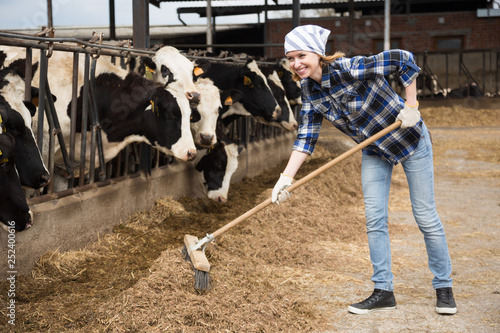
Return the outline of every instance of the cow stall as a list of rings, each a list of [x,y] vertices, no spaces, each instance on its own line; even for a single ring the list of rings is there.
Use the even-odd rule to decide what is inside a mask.
[[[133,49],[129,42],[116,45],[102,44],[102,35],[97,34],[88,42],[70,39],[60,39],[44,36],[28,36],[0,33],[0,45],[22,48],[20,57],[24,57],[26,66],[24,99],[31,102],[31,85],[36,85],[39,90],[37,113],[33,119],[33,132],[48,172],[53,180],[41,188],[26,190],[29,205],[33,214],[33,226],[25,232],[16,233],[17,256],[16,271],[22,274],[28,274],[36,260],[48,250],[59,249],[63,250],[83,247],[89,242],[106,233],[133,213],[151,208],[156,199],[167,196],[177,198],[183,196],[202,197],[206,191],[193,164],[181,161],[145,143],[136,142],[129,144],[110,160],[105,161],[105,138],[103,119],[99,119],[96,98],[100,91],[95,81],[96,69],[100,60],[106,57],[116,64],[126,68],[134,57],[150,57],[156,54],[154,50]],[[249,117],[241,117],[229,127],[226,135],[241,149],[238,158],[239,166],[232,178],[232,182],[259,174],[263,169],[278,163],[287,158],[295,135],[289,131],[257,122]],[[56,108],[58,102],[54,84],[49,83],[49,63],[56,60],[55,52],[68,54],[72,67],[65,88],[71,91],[71,97],[67,112],[72,113],[69,125],[60,119],[61,110]],[[216,60],[244,64],[246,60],[228,58]],[[33,57],[37,59],[37,69],[31,66]],[[2,237],[2,248],[6,250],[6,238]],[[81,110],[81,117],[76,116],[77,105]],[[36,81],[31,79],[35,70],[38,76]],[[62,135],[69,130],[61,126],[70,126],[69,135]],[[156,106],[147,106],[153,114]],[[88,128],[90,131],[77,131],[77,128]]]

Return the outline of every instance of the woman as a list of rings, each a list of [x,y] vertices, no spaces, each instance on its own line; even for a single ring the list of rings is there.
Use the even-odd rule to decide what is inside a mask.
[[[420,70],[410,52],[402,50],[392,50],[368,57],[358,56],[348,59],[338,52],[331,56],[325,56],[325,46],[330,31],[318,26],[308,25],[295,28],[285,36],[285,53],[296,80],[301,80],[303,106],[299,118],[300,123],[296,140],[289,161],[273,190],[272,201],[279,204],[288,198],[290,194],[286,190],[304,161],[313,151],[318,138],[322,120],[326,119],[358,143],[398,120],[402,121],[402,126],[362,150],[362,181],[370,256],[374,272],[372,278],[374,289],[372,295],[363,301],[349,306],[347,311],[357,314],[363,314],[378,310],[392,310],[397,307],[393,291],[393,275],[391,269],[391,255],[388,228],[388,201],[391,176],[394,165],[401,163],[406,174],[414,217],[424,237],[429,260],[429,267],[434,276],[432,283],[437,295],[436,312],[440,314],[455,314],[457,310],[452,292],[451,263],[445,233],[437,213],[434,198],[432,147],[429,132],[421,118],[418,109],[416,78]],[[406,102],[392,90],[383,76],[395,73],[405,88]]]

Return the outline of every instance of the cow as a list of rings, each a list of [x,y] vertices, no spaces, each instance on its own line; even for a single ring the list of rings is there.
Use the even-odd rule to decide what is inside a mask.
[[[252,59],[247,61],[244,66],[219,62],[210,62],[205,59],[195,59],[195,70],[200,78],[209,78],[221,91],[227,91],[234,89],[241,91],[243,97],[241,101],[242,107],[245,111],[253,116],[260,117],[267,121],[272,121],[277,119],[281,114],[281,109],[271,91],[266,78],[259,68],[255,60]]]
[[[286,93],[286,96],[291,106],[302,104],[301,99],[301,91],[300,82],[292,80],[292,73],[290,69],[288,61],[286,58],[282,58],[277,62],[276,70]]]
[[[95,79],[95,100],[99,120],[103,133],[103,144],[104,158],[106,162],[116,156],[124,147],[133,142],[145,142],[157,148],[162,152],[168,155],[172,155],[179,160],[184,161],[192,160],[195,156],[196,150],[189,128],[189,120],[191,109],[182,89],[177,82],[172,82],[166,87],[159,83],[151,81],[136,73],[130,72],[115,65],[108,59],[104,57],[97,60]],[[71,100],[72,72],[73,54],[66,52],[54,51],[50,59],[48,69],[48,79],[51,91],[57,98],[55,105],[60,125],[66,144],[69,142],[71,122]],[[77,130],[81,131],[82,95],[83,87],[80,86],[80,91],[77,103]],[[79,84],[83,85],[84,67],[84,57],[80,56],[79,61]],[[80,157],[80,136],[77,135],[75,156]],[[56,160],[61,160],[60,151],[56,149]],[[35,75],[32,82],[38,82],[39,78]],[[87,161],[90,157],[90,149],[87,149]],[[91,135],[86,135],[89,142]]]
[[[1,226],[5,229],[13,228],[17,231],[22,231],[32,226],[32,214],[27,203],[25,195],[21,185],[20,179],[15,166],[14,159],[15,139],[9,132],[3,133],[3,122],[0,130],[0,217]]]
[[[270,121],[262,117],[253,115],[246,110],[242,103],[234,103],[225,109],[221,116],[226,126],[237,119],[242,116],[250,116],[261,123],[286,129],[288,131],[292,131],[298,129],[298,124],[295,119],[293,110],[286,96],[286,93],[278,74],[275,66],[260,65],[260,68],[266,77],[269,86],[281,109],[281,113],[277,118]]]
[[[209,78],[203,78],[196,81],[197,77],[194,72],[194,65],[191,61],[188,65],[189,60],[173,47],[166,46],[159,49],[152,58],[146,57],[132,58],[128,68],[154,81],[160,82],[166,86],[173,82],[181,82],[184,89],[190,91],[186,95],[190,101],[190,105],[193,113],[191,117],[191,130],[196,145],[203,148],[210,147],[214,145],[217,141],[216,134],[216,123],[220,106],[218,95],[219,95],[218,89]]]
[[[280,71],[284,71],[284,69],[278,66],[268,65],[260,65],[261,70],[266,77],[273,94],[281,108],[282,112],[276,121],[270,122],[268,124],[276,126],[277,125],[282,127],[289,131],[297,130],[298,124],[294,116],[293,110],[286,95],[286,92],[279,74]]]
[[[224,203],[227,201],[231,178],[238,167],[238,156],[241,150],[235,143],[224,142],[223,140],[219,140],[217,144],[211,148],[200,150],[195,163],[195,167],[200,176],[200,180],[205,186],[207,198],[217,202]]]
[[[12,62],[9,66],[5,67],[0,70],[0,113],[2,117],[4,129],[15,138],[14,156],[17,162],[17,170],[19,174],[20,180],[23,186],[35,189],[39,189],[47,185],[50,180],[50,175],[44,163],[38,146],[35,140],[31,123],[31,119],[37,109],[32,102],[24,101],[25,78],[24,67],[24,63],[18,62]],[[38,88],[31,88],[32,97],[38,97]],[[0,54],[6,54],[0,50]],[[5,65],[0,62],[0,66]],[[36,70],[35,65],[32,69]]]

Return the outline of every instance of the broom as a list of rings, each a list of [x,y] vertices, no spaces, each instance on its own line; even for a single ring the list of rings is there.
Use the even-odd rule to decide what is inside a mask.
[[[210,275],[209,277],[210,264],[205,254],[205,249],[207,245],[217,237],[225,232],[268,206],[272,203],[272,199],[268,198],[263,202],[253,208],[217,230],[211,234],[208,234],[200,240],[195,236],[185,234],[184,240],[184,246],[182,250],[186,260],[188,260],[192,263],[195,274],[195,289],[200,290],[208,290],[210,287]],[[397,128],[401,125],[401,121],[397,121],[391,125],[347,151],[337,157],[294,183],[285,189],[290,192],[324,172],[336,164],[364,148]]]

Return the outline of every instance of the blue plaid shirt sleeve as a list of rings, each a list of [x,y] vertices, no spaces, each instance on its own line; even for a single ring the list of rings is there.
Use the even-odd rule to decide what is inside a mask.
[[[297,137],[295,141],[292,149],[306,153],[310,155],[313,153],[315,145],[319,137],[319,134],[323,118],[321,114],[313,112],[313,107],[311,102],[306,98],[302,98],[302,106],[299,118],[300,125],[298,129]]]
[[[418,75],[420,68],[416,65],[414,57],[411,52],[403,50],[389,50],[369,57],[357,56],[346,60],[350,64],[343,64],[348,67],[350,72],[354,79],[359,80],[363,80],[372,79],[377,76],[386,76],[395,72],[405,88],[414,81]]]

